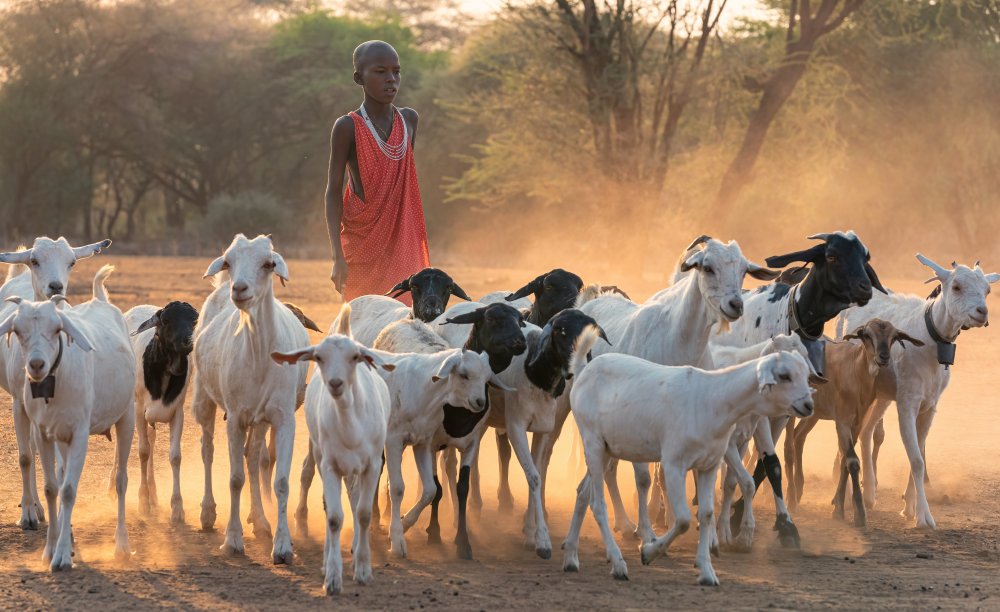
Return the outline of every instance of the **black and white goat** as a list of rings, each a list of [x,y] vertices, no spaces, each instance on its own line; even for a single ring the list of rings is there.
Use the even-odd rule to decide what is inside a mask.
[[[768,266],[779,268],[797,262],[813,266],[804,280],[796,285],[773,283],[744,296],[744,315],[718,337],[717,343],[748,347],[779,334],[796,332],[803,340],[810,354],[810,360],[818,374],[823,375],[822,338],[825,323],[853,304],[864,305],[872,299],[873,289],[885,292],[871,264],[869,251],[853,231],[816,234],[808,238],[822,242],[808,249],[765,259]],[[769,422],[762,421],[753,437],[760,456],[753,474],[756,487],[766,478],[772,486],[777,513],[775,527],[783,545],[793,547],[799,546],[799,534],[789,515],[783,498],[780,462],[775,451],[775,438],[779,436],[787,420],[782,416]],[[742,521],[743,499],[735,504],[731,523],[735,532]]]
[[[198,311],[187,302],[173,301],[161,308],[149,305],[135,306],[124,315],[131,334],[131,341],[136,360],[135,401],[135,417],[141,472],[139,498],[141,510],[148,515],[158,504],[152,456],[156,438],[155,423],[170,423],[170,444],[169,459],[173,474],[173,488],[171,498],[171,523],[178,524],[185,522],[180,485],[181,443],[184,415],[183,406],[193,365],[189,357],[193,349],[194,330],[198,320]]]
[[[471,301],[470,297],[447,273],[435,268],[425,268],[399,283],[384,296],[374,295],[361,296],[351,301],[351,325],[355,333],[355,340],[367,347],[371,347],[381,331],[393,322],[410,317],[430,323],[445,311],[450,297],[454,296],[467,301]],[[396,299],[409,292],[412,301],[412,308]]]

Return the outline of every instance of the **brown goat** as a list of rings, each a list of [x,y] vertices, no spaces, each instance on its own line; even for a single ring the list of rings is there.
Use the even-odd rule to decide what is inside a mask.
[[[855,444],[866,415],[876,396],[877,377],[882,368],[889,366],[892,344],[897,341],[904,349],[906,341],[918,347],[924,343],[909,336],[884,320],[874,319],[844,337],[842,342],[828,342],[826,350],[826,376],[831,383],[818,387],[814,396],[815,412],[812,418],[798,421],[790,420],[786,428],[785,463],[788,473],[788,503],[790,508],[796,506],[801,499],[804,483],[802,468],[802,453],[806,437],[820,419],[835,421],[841,458],[838,485],[833,501],[835,518],[843,519],[847,478],[852,480],[855,526],[866,526],[866,514],[859,481],[860,462],[855,450]],[[847,341],[853,339],[860,340],[860,344]]]

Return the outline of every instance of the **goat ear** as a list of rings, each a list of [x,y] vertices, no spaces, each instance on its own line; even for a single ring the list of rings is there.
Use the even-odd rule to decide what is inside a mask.
[[[314,321],[310,318],[296,305],[285,301],[284,306],[289,309],[306,329],[318,332],[323,332]]]
[[[991,273],[985,275],[987,282],[991,284],[995,283],[1000,280],[1000,273]]]
[[[455,316],[455,317],[446,318],[446,323],[453,324],[474,324],[479,322],[483,319],[485,308],[479,308],[473,311]]]
[[[602,285],[599,289],[600,294],[608,293],[612,293],[617,294],[621,296],[630,301],[632,300],[629,295],[624,291],[615,285]]]
[[[781,270],[775,270],[763,267],[752,262],[748,262],[748,266],[747,271],[749,275],[758,280],[769,281],[773,280],[781,274]]]
[[[500,380],[496,374],[497,373],[492,373],[488,381],[488,384],[503,391],[512,392],[517,390],[511,387],[510,387]]]
[[[100,253],[104,249],[108,248],[112,243],[111,239],[106,239],[100,242],[78,247],[72,249],[76,258],[81,259],[88,258]]]
[[[5,302],[14,303],[12,304],[18,305],[22,303],[24,299],[19,296],[12,296],[5,299]]]
[[[160,323],[160,314],[162,313],[162,309],[157,311],[154,315],[138,326],[136,330],[131,333],[130,336],[135,336],[152,328],[158,327]]]
[[[202,278],[207,278],[215,276],[220,272],[228,269],[228,265],[225,260],[224,256],[220,256],[211,263]]]
[[[472,301],[471,297],[456,283],[453,282],[450,289],[450,293],[455,296],[466,301]]]
[[[3,322],[0,322],[0,337],[5,337],[7,346],[10,346],[10,336],[13,332],[13,322],[17,313],[15,312],[7,317]]]
[[[437,382],[448,377],[454,369],[462,361],[462,352],[460,351],[447,358],[442,364],[439,369],[431,378],[432,382]]]
[[[30,260],[32,251],[29,249],[19,251],[0,253],[0,263],[13,264],[27,264]]]
[[[337,319],[334,324],[335,333],[352,338],[352,333],[350,320],[352,311],[351,308],[350,303],[345,303],[342,307]]]
[[[919,347],[924,346],[925,343],[922,341],[914,338],[903,332],[896,330],[894,341],[899,342],[901,346],[905,349],[906,345],[905,345],[904,341],[910,343],[914,346]]]
[[[542,291],[546,275],[544,274],[537,277],[516,291],[505,298],[506,301],[512,301],[523,298],[532,294],[537,294]]]
[[[811,371],[808,377],[808,383],[811,385],[821,385],[826,384],[830,381],[828,379],[816,373]]]
[[[880,281],[874,269],[869,262],[865,262],[864,267],[867,275],[873,287],[878,290],[884,294],[887,294],[887,292]]]
[[[385,360],[381,356],[366,348],[362,348],[361,353],[367,365],[373,369],[381,368],[386,371],[392,371],[396,369],[396,365]]]
[[[391,289],[384,294],[393,298],[396,298],[405,293],[410,291],[410,277],[400,282]]]
[[[681,272],[687,272],[696,267],[700,266],[704,257],[704,251],[697,251],[681,264],[680,268]]]
[[[599,338],[603,339],[609,346],[613,346],[608,337],[604,329],[599,325],[595,323],[594,326],[596,328]]]
[[[545,325],[541,332],[536,338],[534,357],[529,364],[530,367],[547,352],[551,346],[552,329],[551,322]]]
[[[768,390],[777,383],[774,375],[774,360],[770,359],[764,359],[759,362],[757,366],[756,371],[758,382],[758,390],[761,394],[766,390]]]
[[[63,332],[65,332],[71,343],[76,342],[81,349],[86,352],[94,351],[94,348],[91,342],[84,332],[75,325],[65,312],[60,311],[56,314],[60,317]]]
[[[782,268],[793,262],[817,263],[825,257],[826,249],[825,242],[808,249],[783,255],[772,256],[765,259],[766,265],[772,268]]]
[[[276,252],[272,252],[272,261],[274,264],[274,274],[278,276],[283,287],[290,277],[289,270],[287,264],[282,256]]]
[[[286,353],[276,351],[271,353],[271,357],[274,362],[280,365],[283,364],[294,364],[304,360],[314,360],[314,347],[310,347]]]
[[[845,341],[853,339],[863,340],[865,336],[865,330],[864,326],[860,326],[852,332],[846,335],[841,339]]]

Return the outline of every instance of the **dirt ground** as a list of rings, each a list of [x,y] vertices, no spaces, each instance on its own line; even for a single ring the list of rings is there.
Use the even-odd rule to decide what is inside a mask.
[[[794,514],[802,536],[802,550],[782,550],[769,526],[774,522],[769,489],[757,497],[759,531],[751,554],[726,553],[714,563],[722,585],[717,588],[698,587],[693,561],[697,530],[680,538],[666,557],[642,567],[634,539],[619,535],[630,571],[630,582],[612,581],[593,520],[586,519],[579,574],[563,574],[558,546],[568,526],[570,502],[581,471],[571,458],[570,428],[557,445],[549,487],[550,524],[556,549],[551,560],[542,560],[523,547],[519,526],[527,489],[516,461],[510,476],[519,505],[513,516],[496,512],[495,446],[488,434],[482,454],[484,511],[471,521],[475,561],[459,561],[455,556],[450,510],[444,501],[444,545],[426,545],[425,518],[408,535],[409,559],[391,558],[384,534],[373,539],[374,583],[364,588],[350,581],[350,528],[344,532],[345,589],[335,602],[365,609],[568,609],[625,608],[734,609],[787,608],[1000,609],[999,556],[1000,472],[996,439],[1000,431],[995,402],[1000,333],[995,327],[963,333],[950,389],[946,392],[928,442],[931,506],[939,528],[934,532],[914,531],[898,513],[907,467],[891,409],[880,467],[880,506],[869,515],[870,527],[862,531],[829,517],[834,433],[828,422],[817,427],[807,448],[805,505]],[[292,566],[272,566],[269,541],[257,541],[246,523],[246,557],[226,557],[218,551],[228,510],[228,461],[222,440],[216,444],[215,479],[219,518],[215,532],[201,533],[198,518],[202,478],[197,425],[189,417],[185,426],[182,482],[187,523],[179,529],[169,526],[169,469],[164,425],[154,454],[161,507],[155,517],[143,517],[138,510],[139,459],[132,449],[127,506],[133,560],[121,565],[112,559],[116,504],[105,494],[114,445],[101,437],[92,438],[73,520],[80,553],[73,571],[52,575],[41,561],[44,531],[24,532],[14,525],[19,517],[20,481],[8,395],[0,393],[0,548],[0,609],[25,609],[174,607],[226,609],[316,606],[323,602],[321,561],[323,529],[321,501],[315,487],[310,502],[310,538],[292,537],[297,557]],[[76,266],[69,295],[74,304],[89,299],[90,281],[98,265],[111,262],[119,267],[108,283],[113,300],[124,310],[138,304],[184,299],[200,307],[211,286],[201,277],[209,259],[120,257],[111,252]],[[292,261],[289,287],[277,289],[279,297],[297,303],[325,329],[339,309],[325,262]],[[444,266],[471,295],[522,285],[539,270],[495,270]],[[298,500],[298,471],[308,435],[300,413],[292,476],[291,505]],[[919,283],[925,274],[915,263],[908,279],[888,279],[897,290],[927,291]],[[617,283],[642,299],[659,284],[648,279],[629,285],[625,279],[591,279]],[[624,467],[620,478],[628,501],[633,493]],[[417,481],[409,478],[406,504],[413,500]],[[248,489],[244,489],[243,516],[249,511]],[[276,511],[267,510],[273,526]]]

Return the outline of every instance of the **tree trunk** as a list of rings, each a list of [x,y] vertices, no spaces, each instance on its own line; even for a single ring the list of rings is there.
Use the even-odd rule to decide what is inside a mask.
[[[763,94],[757,109],[751,117],[743,142],[737,154],[729,166],[723,178],[716,205],[711,214],[714,219],[723,219],[728,215],[737,196],[748,183],[769,129],[778,113],[793,92],[795,87],[805,72],[806,60],[802,60],[785,64],[765,83]]]

